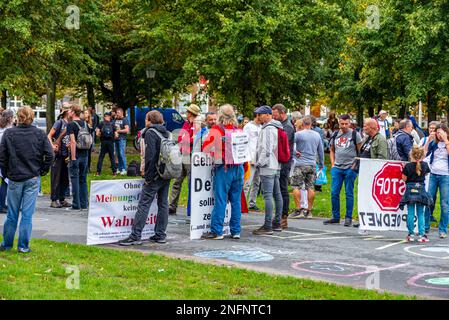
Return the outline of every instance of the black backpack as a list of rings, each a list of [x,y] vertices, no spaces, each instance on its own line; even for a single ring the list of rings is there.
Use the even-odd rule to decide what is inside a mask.
[[[137,161],[133,160],[133,162],[132,160],[128,166],[127,171],[127,176],[133,177],[138,176],[140,176],[140,165]]]
[[[111,122],[105,123],[107,122],[103,122],[103,125],[101,131],[101,138],[106,139],[113,139],[114,137],[114,132],[113,127]]]

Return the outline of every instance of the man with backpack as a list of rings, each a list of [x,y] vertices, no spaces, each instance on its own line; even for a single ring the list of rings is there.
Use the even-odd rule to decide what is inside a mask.
[[[351,123],[349,115],[345,114],[340,116],[339,121],[340,130],[334,133],[330,141],[330,145],[331,175],[332,179],[331,186],[332,212],[332,218],[323,222],[325,224],[340,224],[340,194],[343,183],[345,183],[346,203],[346,214],[344,226],[348,227],[352,225],[352,218],[354,202],[354,183],[357,177],[357,173],[353,170],[353,166],[359,154],[362,144],[362,139],[359,133],[354,130],[350,129]]]
[[[399,129],[398,133],[394,136],[393,141],[389,142],[389,159],[394,160],[409,161],[409,155],[412,148],[414,144],[414,139],[411,134],[414,129],[411,121],[404,119],[399,124]],[[396,151],[395,153],[394,147],[396,147]],[[394,143],[394,145],[390,144]]]
[[[286,107],[281,104],[277,104],[272,107],[273,119],[279,121],[282,125],[283,129],[287,135],[289,147],[290,155],[290,160],[286,163],[281,163],[281,169],[279,181],[283,201],[283,205],[281,223],[282,228],[287,228],[288,224],[287,220],[289,211],[290,200],[289,189],[288,191],[290,173],[292,162],[293,149],[295,137],[295,130],[288,118],[287,111]]]
[[[138,245],[142,244],[141,235],[146,224],[151,204],[157,194],[157,199],[158,211],[155,228],[155,235],[150,237],[150,241],[158,243],[166,243],[166,230],[168,222],[168,196],[171,178],[175,178],[181,176],[182,166],[181,153],[175,143],[169,139],[170,135],[163,125],[163,115],[158,111],[155,110],[148,113],[147,118],[150,124],[144,138],[145,144],[145,181],[140,198],[136,215],[133,222],[132,231],[129,237],[123,240],[119,241],[119,245],[125,246]],[[170,156],[172,160],[169,160]]]
[[[281,222],[283,203],[279,180],[280,175],[281,165],[278,159],[280,152],[278,151],[279,143],[279,136],[281,129],[285,136],[281,122],[272,119],[272,109],[268,106],[261,106],[256,110],[259,120],[262,125],[261,131],[259,137],[256,156],[256,166],[259,170],[262,192],[265,204],[265,221],[263,226],[253,231],[254,235],[272,235],[274,230],[278,232],[282,231]],[[274,219],[272,222],[273,210],[273,198],[274,198],[276,210]],[[287,150],[288,148],[288,139],[287,141]]]
[[[80,119],[82,111],[80,107],[74,104],[71,108],[69,115],[73,121],[67,126],[67,133],[70,137],[70,153],[69,172],[72,185],[73,200],[72,203],[72,210],[86,210],[88,207],[87,171],[88,159],[88,152],[92,145],[93,139],[88,127],[85,121]]]
[[[96,177],[101,175],[103,161],[106,154],[108,153],[111,164],[114,177],[117,175],[117,169],[115,164],[114,151],[114,143],[115,127],[111,120],[111,113],[108,112],[104,114],[104,121],[100,123],[96,129],[96,136],[100,138],[100,152],[99,159],[97,165],[97,170]]]

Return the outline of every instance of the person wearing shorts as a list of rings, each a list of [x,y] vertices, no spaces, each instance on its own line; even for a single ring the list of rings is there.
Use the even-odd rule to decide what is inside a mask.
[[[317,158],[320,171],[324,166],[324,149],[322,140],[319,134],[312,130],[312,120],[310,116],[306,116],[302,122],[303,129],[295,134],[295,142],[296,148],[294,165],[295,165],[291,179],[291,184],[293,188],[293,193],[295,200],[296,208],[294,213],[289,216],[289,218],[296,219],[301,217],[310,218],[312,217],[313,206],[315,195],[315,191],[314,187],[316,178],[316,168]],[[308,209],[302,209],[300,203],[301,188],[307,190]]]

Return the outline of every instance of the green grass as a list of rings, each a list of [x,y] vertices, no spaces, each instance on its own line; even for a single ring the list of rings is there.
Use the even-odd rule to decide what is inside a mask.
[[[290,277],[269,275],[232,267],[208,265],[150,254],[146,255],[136,252],[84,246],[33,239],[32,244],[33,253],[27,255],[19,254],[14,251],[0,253],[0,299],[193,299],[313,299],[410,299],[411,297],[358,289],[321,282]],[[66,266],[76,266],[80,269],[79,290],[66,289],[66,281],[70,274],[66,274]]]

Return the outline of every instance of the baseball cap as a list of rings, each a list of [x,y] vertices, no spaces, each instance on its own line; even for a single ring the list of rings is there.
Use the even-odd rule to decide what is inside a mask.
[[[271,116],[272,112],[272,109],[268,106],[264,105],[266,106],[262,106],[256,109],[255,113],[258,114],[270,114]]]
[[[379,113],[379,115],[386,114],[387,114],[389,113],[385,110],[381,110]]]

